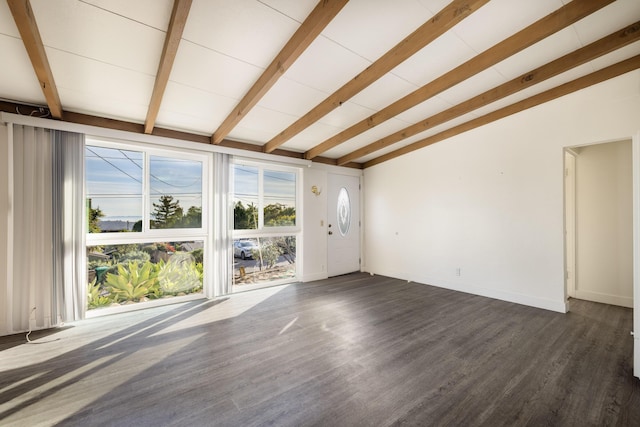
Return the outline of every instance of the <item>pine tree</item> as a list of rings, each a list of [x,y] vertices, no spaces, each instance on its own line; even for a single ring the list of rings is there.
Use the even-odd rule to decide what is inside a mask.
[[[168,195],[164,195],[159,198],[159,203],[153,203],[154,211],[152,215],[154,219],[151,223],[152,227],[157,229],[164,228],[171,228],[176,222],[182,218],[182,209],[179,204],[179,200],[173,201],[173,196]]]

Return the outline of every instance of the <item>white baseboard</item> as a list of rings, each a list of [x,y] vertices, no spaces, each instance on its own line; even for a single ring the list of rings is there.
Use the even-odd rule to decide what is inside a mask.
[[[567,313],[569,308],[567,303],[564,299],[560,300],[554,300],[523,294],[494,289],[468,286],[452,283],[445,283],[438,281],[433,281],[427,278],[414,278],[410,280],[415,282],[466,293],[495,299],[524,305],[562,313]],[[408,279],[398,276],[390,276],[406,280]]]
[[[434,286],[437,286],[458,291],[495,299],[519,304],[552,311],[556,312],[565,313],[569,310],[566,301],[562,300],[557,301],[549,299],[536,297],[528,295],[487,288],[473,287],[449,286],[440,286],[434,283]]]
[[[575,294],[575,298],[580,299],[601,303],[615,305],[629,308],[633,308],[633,298],[595,292],[576,289]]]
[[[328,278],[328,276],[327,272],[322,272],[318,273],[308,274],[303,275],[302,279],[300,280],[303,282],[310,282],[319,280],[323,280]]]

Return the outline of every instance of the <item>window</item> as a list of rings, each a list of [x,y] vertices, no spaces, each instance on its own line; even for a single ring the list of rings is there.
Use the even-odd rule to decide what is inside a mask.
[[[155,229],[178,228],[201,228],[202,224],[202,162],[198,161],[156,156],[150,156],[150,200],[151,204],[150,228]]]
[[[205,253],[207,246],[207,175],[209,155],[180,152],[87,139],[85,180],[86,184],[88,277],[87,309],[117,306],[162,299],[203,294]]]
[[[143,204],[143,153],[139,151],[134,151],[86,145],[85,150],[87,210],[89,233],[94,233],[118,231],[133,231],[133,225],[142,220]]]
[[[300,229],[297,217],[298,212],[299,170],[294,168],[277,166],[237,160],[233,167],[234,250],[234,289],[238,290],[258,286],[281,283],[295,279],[297,275],[296,264],[296,253],[297,241]]]
[[[274,229],[280,227],[287,227],[291,228],[296,226],[297,172],[289,170],[283,170],[253,166],[245,164],[236,164],[233,169],[234,177],[234,230],[261,230],[267,228]]]
[[[348,190],[343,186],[338,193],[337,204],[337,216],[338,228],[340,233],[343,237],[347,235],[350,227],[351,221],[351,205]]]
[[[259,229],[258,225],[259,177],[259,171],[258,167],[243,165],[234,165],[233,171],[234,177],[234,193],[233,197],[234,209],[234,230]]]
[[[263,174],[264,178],[264,203],[263,207],[264,227],[296,226],[296,175],[292,172],[288,172],[265,170]]]

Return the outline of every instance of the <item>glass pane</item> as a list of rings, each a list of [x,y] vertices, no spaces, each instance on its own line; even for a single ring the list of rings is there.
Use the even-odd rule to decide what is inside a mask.
[[[234,285],[240,286],[245,285],[266,284],[296,277],[296,236],[284,236],[282,237],[239,239],[234,240]]]
[[[155,156],[151,156],[149,165],[150,183],[150,229],[187,228],[202,228],[202,162]]]
[[[285,172],[265,170],[264,173],[264,227],[287,226],[295,226],[296,220],[296,215],[295,211],[296,203],[296,174],[292,172]]]
[[[347,235],[350,227],[351,217],[351,212],[350,199],[347,191],[344,187],[340,189],[337,200],[337,216],[338,228],[340,233],[343,237]]]
[[[202,293],[203,275],[203,241],[186,241],[93,246],[87,247],[88,261],[87,310],[142,302],[154,299],[181,296],[194,293]]]
[[[141,231],[142,221],[142,211],[143,153],[118,149],[97,147],[88,145],[85,148],[86,170],[86,194],[88,230],[91,233],[131,231]]]
[[[233,196],[234,210],[234,229],[238,230],[245,229],[258,229],[258,175],[259,171],[257,167],[238,165],[234,165],[234,192]]]

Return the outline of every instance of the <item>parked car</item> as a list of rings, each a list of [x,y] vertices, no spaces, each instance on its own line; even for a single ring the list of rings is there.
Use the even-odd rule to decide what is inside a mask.
[[[257,250],[258,246],[255,241],[251,240],[238,240],[234,242],[234,257],[237,257],[243,260],[246,259],[253,259],[253,250]]]

